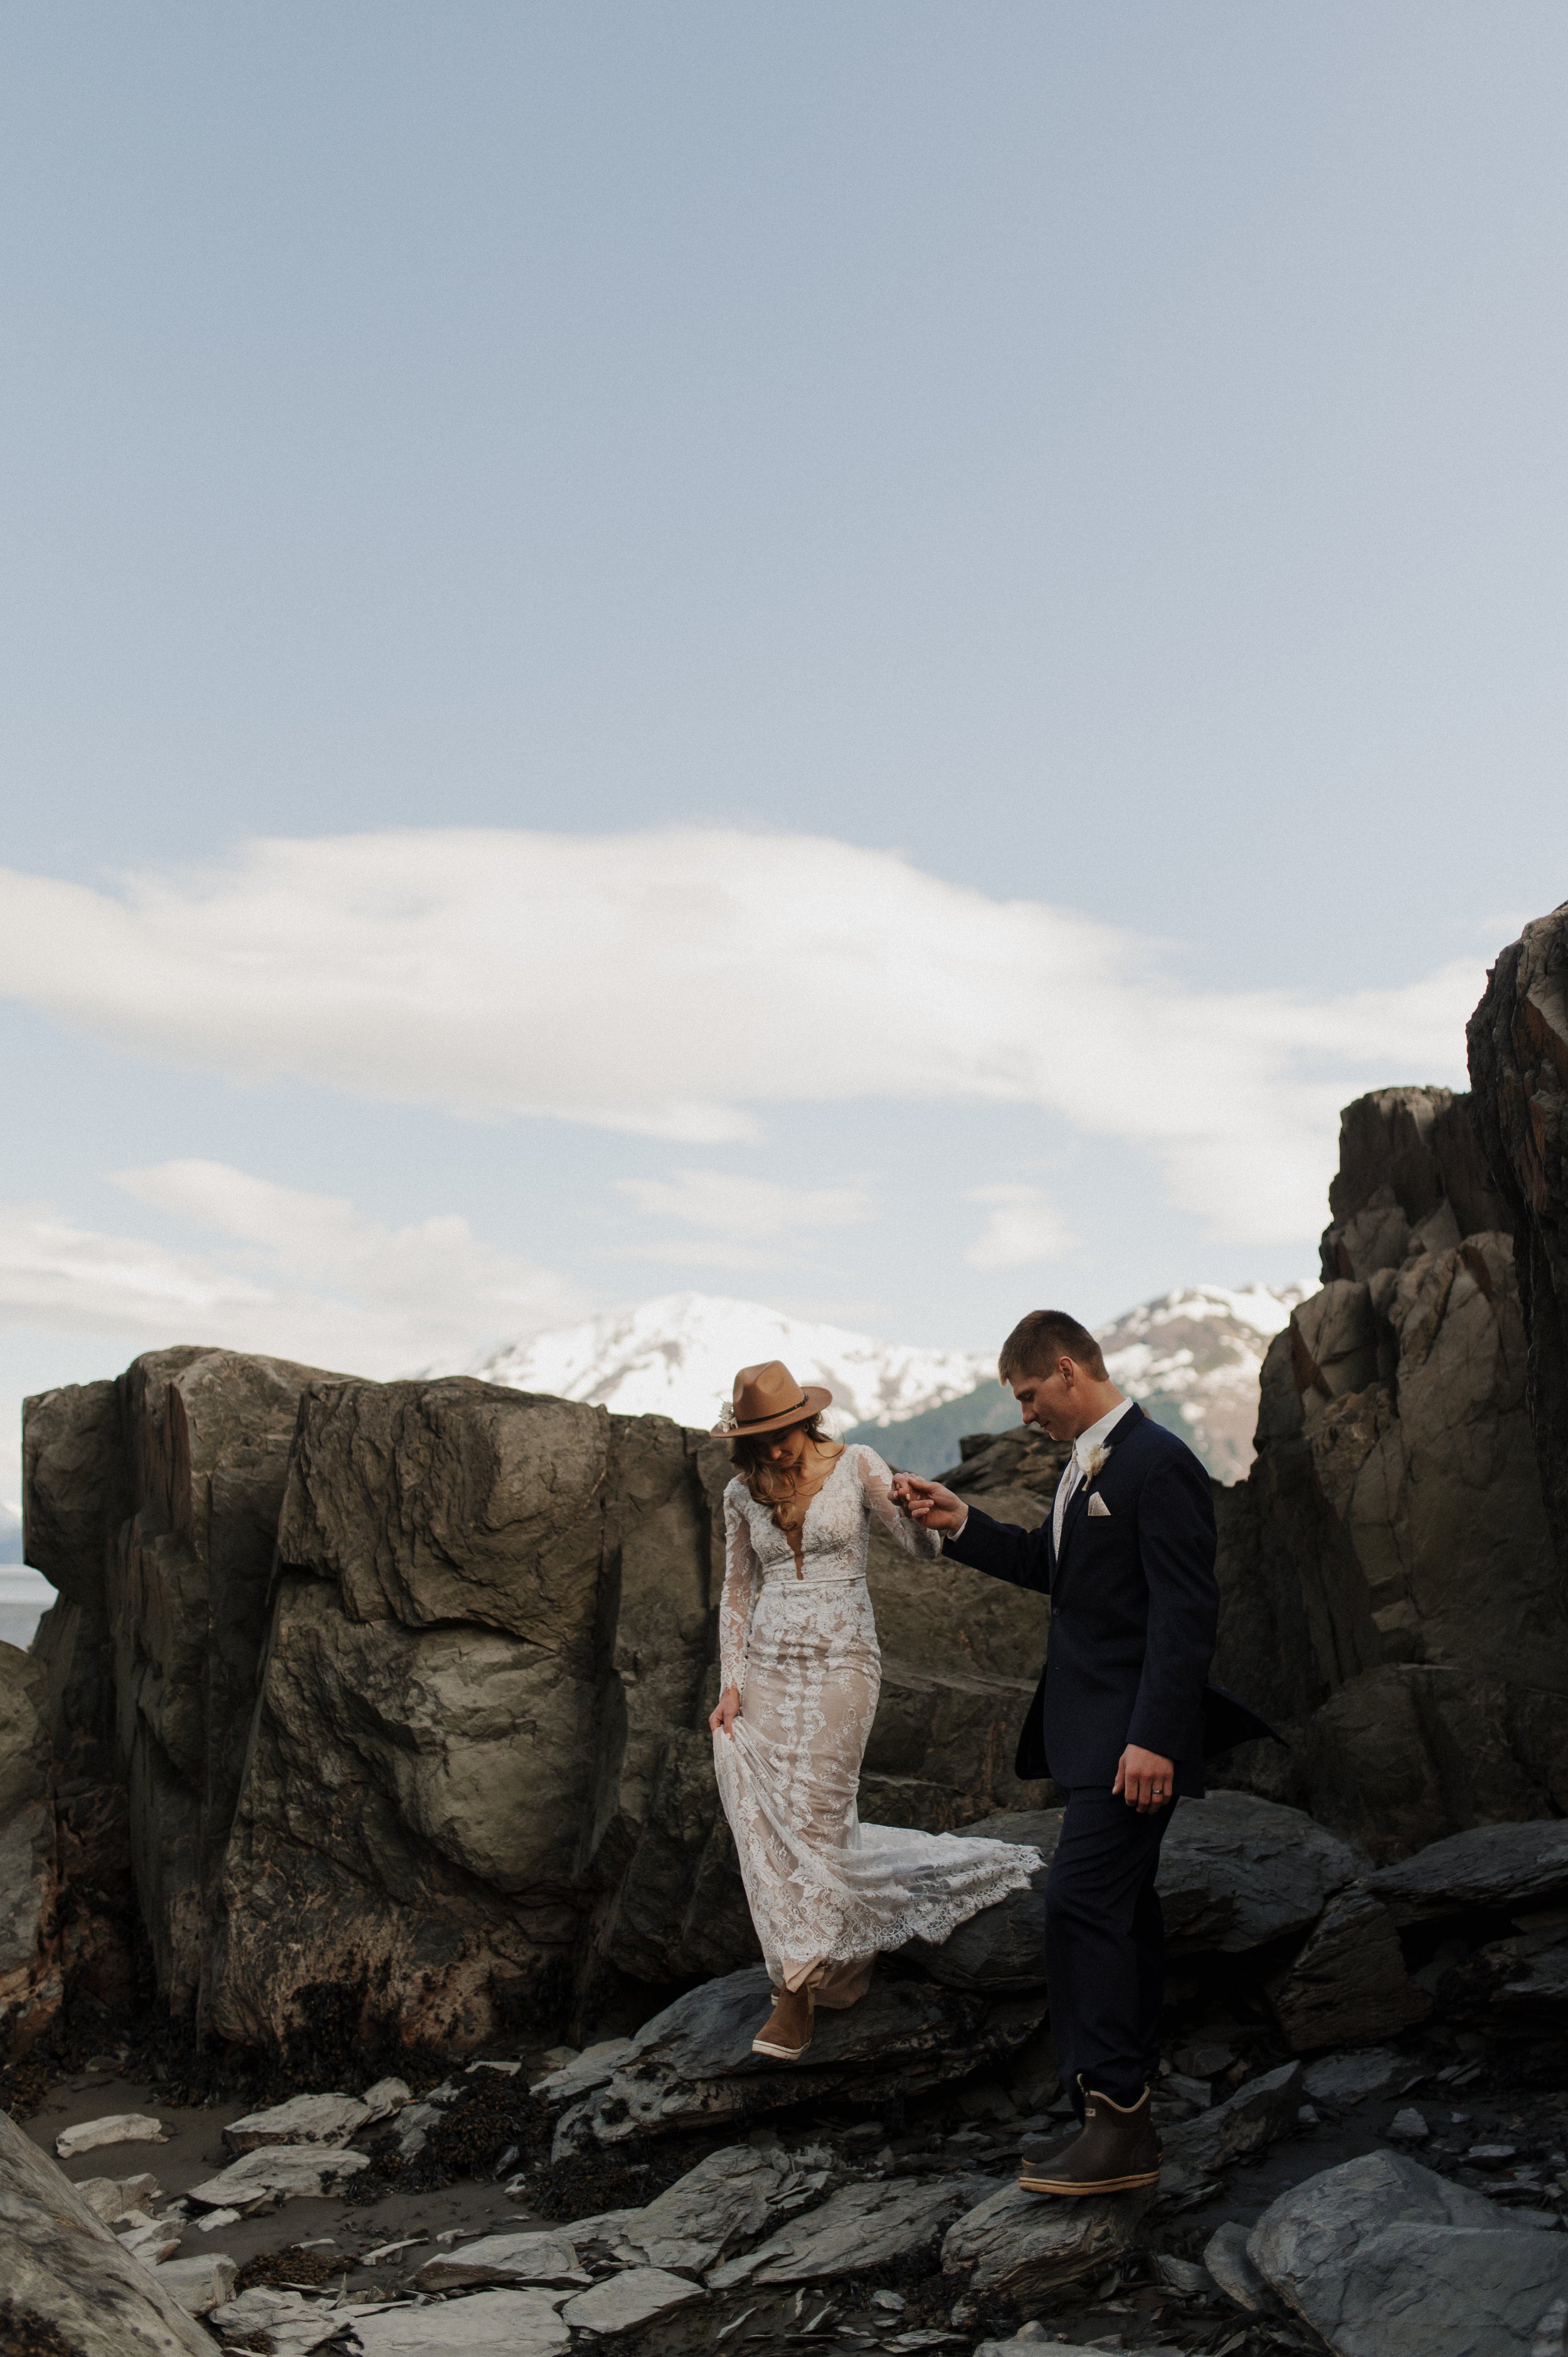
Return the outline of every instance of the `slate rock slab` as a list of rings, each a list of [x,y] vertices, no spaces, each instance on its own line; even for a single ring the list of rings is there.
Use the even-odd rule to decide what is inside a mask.
[[[541,2290],[507,2289],[475,2293],[435,2304],[391,2309],[354,2319],[353,2334],[363,2357],[556,2357],[570,2345],[570,2334],[559,2319],[553,2297]]]
[[[1240,1792],[1220,1791],[1201,1801],[1184,1801],[1177,1806],[1162,1846],[1158,1884],[1169,1944],[1175,1953],[1212,1950],[1239,1954],[1315,1924],[1328,1900],[1365,1873],[1365,1862],[1354,1848],[1302,1812]]]
[[[370,2166],[367,2156],[351,2150],[319,2145],[264,2146],[241,2157],[214,2177],[189,2190],[188,2198],[209,2207],[231,2207],[245,2214],[294,2197],[317,2198],[337,2183]]]
[[[1105,2357],[1105,2344],[1062,2343],[1057,2341],[1044,2341],[1035,2334],[980,2341],[974,2352],[974,2357]],[[1169,2344],[1118,2344],[1124,2357],[1181,2357],[1181,2352]]]
[[[348,2146],[355,2133],[373,2118],[372,2107],[360,2099],[342,2093],[329,2093],[296,2096],[278,2105],[242,2116],[222,2129],[223,2142],[237,2155],[264,2147],[314,2143],[333,2147]]]
[[[188,2314],[199,2318],[232,2298],[238,2272],[236,2263],[221,2253],[167,2260],[153,2271],[159,2287]]]
[[[1302,2097],[1303,2072],[1300,2062],[1292,2062],[1246,2083],[1225,2102],[1166,2131],[1162,2139],[1165,2160],[1207,2177],[1256,2153],[1294,2127]]]
[[[954,2274],[972,2268],[972,2287],[1023,2300],[1103,2269],[1131,2245],[1156,2194],[1154,2187],[1102,2198],[1082,2197],[1066,2201],[1029,2194],[1015,2185],[1000,2189],[951,2226],[943,2243],[941,2263],[944,2273]]]
[[[1289,1969],[1270,1986],[1270,2001],[1287,2042],[1298,2053],[1392,2036],[1427,2017],[1433,2000],[1409,1978],[1392,1915],[1383,1902],[1366,1890],[1351,1889],[1332,1898]]]
[[[612,2276],[568,2301],[562,2311],[563,2320],[573,2329],[607,2336],[637,2330],[677,2306],[706,2297],[701,2285],[657,2267],[631,2267]]]
[[[124,2114],[107,2115],[90,2121],[78,2123],[61,2131],[54,2140],[57,2158],[65,2160],[98,2147],[127,2143],[166,2142],[162,2122],[148,2115]]]
[[[1230,2221],[1219,2225],[1205,2248],[1202,2262],[1216,2284],[1234,2304],[1251,2314],[1265,2313],[1275,2303],[1270,2287],[1251,2260],[1248,2249],[1250,2229],[1238,2222]]]
[[[1558,2299],[1568,2299],[1568,2242],[1511,2222],[1509,2212],[1482,2195],[1450,2182],[1403,2154],[1379,2150],[1320,2173],[1282,2195],[1261,2218],[1248,2241],[1249,2257],[1278,2296],[1320,2334],[1337,2357],[1509,2357],[1521,2350],[1533,2354],[1540,2330]]]
[[[76,2181],[75,2193],[106,2226],[113,2227],[118,2220],[133,2210],[148,2212],[162,2191],[157,2179],[148,2172],[120,2179],[102,2176]]]
[[[309,2357],[309,2352],[337,2338],[349,2319],[328,2298],[311,2299],[295,2289],[267,2286],[250,2288],[210,2312],[209,2321],[227,2341],[264,2339],[275,2357]]]
[[[1044,1992],[993,1999],[885,1973],[874,1979],[869,1995],[848,2012],[820,2015],[807,2061],[785,2065],[751,2052],[751,2040],[770,2008],[766,1970],[758,1965],[707,1982],[678,1999],[638,2031],[631,2052],[605,2083],[563,2111],[557,2124],[553,2156],[558,2159],[594,2144],[749,2119],[853,2089],[858,2100],[875,2101],[879,2091],[908,2095],[976,2072],[1025,2042],[1045,2018]]]
[[[743,2284],[757,2287],[823,2280],[904,2258],[922,2248],[993,2189],[993,2181],[972,2176],[950,2178],[878,2179],[845,2187],[804,2216],[784,2226],[753,2251],[727,2262],[709,2276],[710,2287],[717,2292]]]
[[[1348,2105],[1384,2089],[1403,2071],[1408,2077],[1407,2059],[1387,2049],[1374,2049],[1364,2051],[1326,2056],[1307,2065],[1304,2076],[1305,2093],[1312,2102]]]
[[[1398,2222],[1380,2228],[1360,2243],[1337,2279],[1313,2287],[1300,2309],[1338,2357],[1514,2357],[1514,2352],[1561,2350],[1568,2319],[1568,2241],[1515,2223],[1495,2228],[1455,2227]]]
[[[1389,1906],[1398,1922],[1408,1923],[1477,1908],[1505,1911],[1568,1896],[1568,1818],[1477,1826],[1434,1842],[1408,1858],[1378,1870],[1368,1878],[1368,1889]]]
[[[628,2037],[599,2041],[579,2052],[573,2060],[532,2083],[532,2090],[553,2104],[563,2104],[607,2083],[616,2069],[632,2055],[635,2042]]]
[[[586,2283],[589,2279],[580,2266],[575,2246],[564,2233],[547,2230],[489,2234],[428,2258],[417,2270],[413,2280],[419,2290],[431,2291],[484,2286],[563,2286]]]
[[[760,2150],[750,2146],[731,2146],[711,2155],[646,2206],[575,2221],[567,2230],[581,2242],[603,2242],[622,2263],[662,2267],[679,2273],[705,2273],[742,2245],[751,2243],[812,2199],[827,2182],[827,2167],[803,2166],[785,2151]]]
[[[16,2309],[42,2318],[78,2357],[213,2357],[210,2339],[134,2257],[124,2251],[54,2163],[0,2110],[0,2239],[4,2244],[4,2290]]]

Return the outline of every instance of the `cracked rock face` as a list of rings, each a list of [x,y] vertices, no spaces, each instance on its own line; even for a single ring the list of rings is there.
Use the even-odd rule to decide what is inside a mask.
[[[1525,928],[1520,941],[1499,956],[1468,1030],[1469,1060],[1481,1143],[1509,1213],[1528,1334],[1526,1396],[1559,1568],[1568,1574],[1568,908],[1567,904]]]
[[[1273,1715],[1293,1738],[1294,1757],[1239,1756],[1230,1773],[1293,1800],[1380,1859],[1395,1858],[1477,1821],[1557,1813],[1568,1802],[1568,1639],[1526,1394],[1526,1329],[1509,1206],[1487,1170],[1472,1100],[1441,1089],[1380,1090],[1347,1107],[1323,1249],[1324,1287],[1298,1307],[1264,1361],[1257,1460],[1245,1486],[1220,1494],[1222,1617],[1216,1675]]]
[[[79,2357],[211,2357],[212,2342],[147,2267],[124,2250],[54,2162],[36,2147],[5,2112],[0,2112],[0,2212],[5,2223],[5,2293],[18,2311],[42,2318]]]
[[[1274,2292],[1316,2330],[1337,2357],[1501,2357],[1535,2347],[1541,2326],[1556,2310],[1561,2341],[1563,2301],[1568,2298],[1568,2243],[1511,2222],[1508,2211],[1400,2155],[1379,2151],[1321,2173],[1281,2196],[1262,2217],[1248,2241],[1248,2258]]]

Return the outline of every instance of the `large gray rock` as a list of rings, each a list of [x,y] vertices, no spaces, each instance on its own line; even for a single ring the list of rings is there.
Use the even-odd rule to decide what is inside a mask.
[[[1105,2197],[1083,2197],[1063,2201],[1027,2193],[1015,2185],[999,2190],[951,2226],[942,2244],[941,2262],[944,2274],[970,2273],[973,2290],[992,2293],[1019,2304],[1043,2296],[1059,2286],[1101,2271],[1134,2244],[1143,2220],[1155,2198],[1155,2188]]]
[[[1263,2213],[1248,2242],[1249,2256],[1271,2287],[1322,2337],[1336,2357],[1505,2357],[1538,2347],[1537,2333],[1568,2293],[1568,2243],[1509,2222],[1508,2212],[1399,2154],[1377,2151],[1310,2179],[1283,2194]],[[1557,2308],[1556,2332],[1561,2343],[1565,2309]]]
[[[1290,1755],[1242,1754],[1223,1774],[1293,1800],[1384,1860],[1477,1821],[1560,1812],[1568,1803],[1563,1700],[1568,1694],[1568,1619],[1562,1610],[1524,1392],[1525,1330],[1507,1208],[1488,1176],[1467,1100],[1436,1089],[1382,1090],[1346,1108],[1321,1291],[1299,1307],[1264,1362],[1258,1458],[1245,1488],[1221,1501],[1221,1627],[1216,1674],[1280,1717],[1294,1740]]]
[[[1244,1953],[1302,1932],[1316,1922],[1327,1900],[1364,1872],[1364,1862],[1347,1844],[1298,1811],[1241,1792],[1219,1791],[1203,1802],[1185,1803],[1176,1810],[1162,1847],[1158,1882],[1168,1937],[1174,1953]],[[1060,1835],[1062,1809],[999,1813],[965,1829],[970,1835],[1033,1846],[1041,1853],[1042,1872],[1029,1888],[1013,1892],[961,1926],[938,1948],[913,1942],[906,1953],[936,1981],[978,1993],[1044,1986],[1044,1879]]]
[[[1366,1890],[1343,1891],[1332,1900],[1287,1972],[1271,1984],[1270,1999],[1287,2044],[1298,2053],[1387,2038],[1425,2018],[1433,2002],[1409,1977],[1392,1916],[1386,1906]]]
[[[4,2295],[13,2319],[37,2319],[79,2357],[211,2357],[212,2342],[148,2270],[121,2246],[58,2168],[4,2112],[0,2112],[0,2237],[5,2246]]]
[[[59,1896],[56,1829],[50,1786],[46,1674],[42,1664],[11,1645],[0,1643],[0,2056],[22,2053],[51,2022],[59,2008],[63,1986],[58,1918]]]
[[[1527,1337],[1525,1394],[1559,1570],[1568,1576],[1568,905],[1525,927],[1520,941],[1500,954],[1468,1029],[1469,1060],[1479,1141],[1504,1201],[1517,1255]]]
[[[905,2259],[926,2246],[993,2190],[989,2180],[973,2176],[879,2179],[844,2187],[813,2211],[786,2225],[754,2250],[728,2261],[709,2277],[710,2288],[722,2291],[744,2284],[759,2287],[823,2280]]]
[[[1212,1950],[1237,1954],[1304,1930],[1315,1922],[1329,1897],[1350,1883],[1364,1867],[1356,1851],[1300,1812],[1235,1791],[1216,1791],[1204,1802],[1183,1802],[1176,1809],[1163,1844],[1158,1881],[1169,1942],[1176,1954]]]
[[[1021,2045],[1039,2026],[1046,2009],[1040,1995],[987,1999],[884,1972],[875,1976],[868,1996],[848,2012],[819,2014],[810,2056],[800,2063],[782,2064],[751,2052],[751,2041],[769,2007],[767,1972],[759,1966],[703,1984],[656,2016],[637,2034],[631,2053],[605,2083],[561,2111],[555,2134],[555,2155],[637,2136],[739,2122],[853,2090],[858,2101],[921,2090],[971,2075]]]
[[[1479,1826],[1434,1843],[1409,1858],[1383,1868],[1369,1878],[1369,1889],[1387,1905],[1398,1921],[1407,1923],[1478,1909],[1506,1912],[1562,1899],[1568,1894],[1568,1821],[1556,1821]]]

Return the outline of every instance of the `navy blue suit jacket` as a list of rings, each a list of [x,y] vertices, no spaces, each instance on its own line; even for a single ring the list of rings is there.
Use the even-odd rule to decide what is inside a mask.
[[[1131,1742],[1174,1761],[1176,1793],[1202,1796],[1205,1755],[1271,1730],[1234,1698],[1206,1682],[1218,1631],[1217,1537],[1209,1477],[1192,1450],[1133,1404],[1109,1435],[1107,1464],[1090,1482],[1080,1482],[1065,1512],[1059,1557],[1052,1542],[1051,1516],[1035,1532],[997,1522],[972,1505],[961,1534],[945,1537],[950,1554],[980,1571],[1051,1596],[1047,1662],[1020,1738],[1015,1771],[1026,1781],[1049,1776],[1064,1786],[1112,1785],[1122,1749]],[[1089,1512],[1093,1496],[1101,1500],[1104,1512]]]

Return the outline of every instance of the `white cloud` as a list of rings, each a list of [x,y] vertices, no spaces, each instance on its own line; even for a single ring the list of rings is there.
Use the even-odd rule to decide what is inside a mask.
[[[1319,1225],[1340,1103],[1361,1087],[1404,1080],[1463,1082],[1463,1023],[1482,985],[1479,961],[1450,964],[1400,987],[1318,996],[1262,989],[1194,990],[1171,976],[1153,944],[1074,912],[1027,900],[1002,901],[920,871],[899,856],[826,839],[691,829],[598,838],[455,829],[253,844],[220,870],[131,877],[118,895],[0,870],[0,989],[104,1040],[254,1083],[289,1075],[370,1098],[442,1106],[465,1115],[546,1114],[699,1144],[755,1135],[759,1107],[859,1099],[1032,1104],[1158,1157],[1170,1198],[1232,1240],[1299,1239]]]
[[[525,1261],[482,1246],[459,1218],[442,1217],[397,1230],[360,1218],[347,1200],[286,1189],[216,1162],[180,1161],[118,1174],[118,1183],[143,1203],[231,1239],[244,1254],[177,1252],[140,1239],[104,1234],[67,1224],[43,1206],[0,1206],[0,1319],[87,1334],[124,1333],[138,1349],[177,1341],[211,1341],[371,1375],[389,1376],[430,1357],[471,1348],[478,1335],[534,1332],[582,1314],[585,1303],[575,1287]]]
[[[804,1188],[736,1173],[687,1168],[664,1179],[628,1179],[617,1182],[618,1189],[646,1217],[674,1220],[702,1232],[693,1237],[655,1239],[620,1249],[623,1256],[740,1269],[776,1265],[783,1251],[798,1256],[818,1231],[862,1222],[870,1216],[871,1200],[865,1187]]]
[[[962,1254],[967,1265],[982,1270],[999,1270],[1064,1258],[1075,1249],[1077,1242],[1047,1199],[1034,1187],[1000,1183],[970,1190],[966,1200],[990,1209],[984,1229]]]

